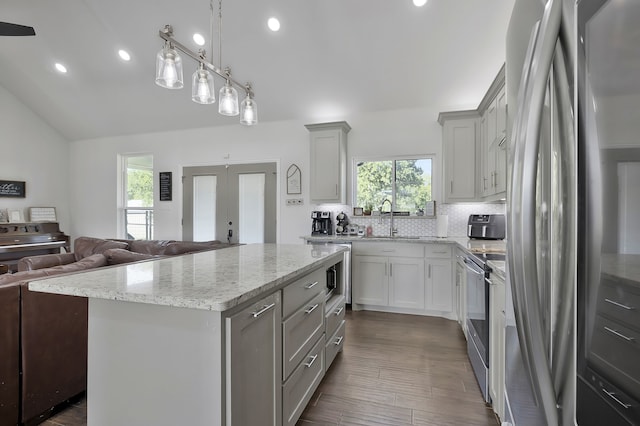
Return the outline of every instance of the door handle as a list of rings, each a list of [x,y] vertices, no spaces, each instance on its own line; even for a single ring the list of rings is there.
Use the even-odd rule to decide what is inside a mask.
[[[275,303],[274,303],[267,305],[263,306],[260,310],[256,312],[252,312],[251,315],[255,318],[259,317],[261,315],[275,306]]]
[[[315,304],[315,305],[311,307],[304,311],[306,313],[304,314],[309,314],[313,312],[319,305],[320,304]]]

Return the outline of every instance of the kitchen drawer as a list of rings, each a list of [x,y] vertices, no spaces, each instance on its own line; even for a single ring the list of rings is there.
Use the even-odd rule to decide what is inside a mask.
[[[451,259],[452,245],[446,244],[425,244],[425,257],[430,258],[434,258]]]
[[[286,379],[303,359],[307,353],[324,331],[324,293],[321,293],[304,305],[283,322],[282,339],[283,337],[283,379]]]
[[[609,279],[603,279],[603,283],[600,287],[598,295],[598,313],[624,323],[640,331],[640,295],[635,292],[629,287],[625,285]]]
[[[400,257],[424,257],[424,249],[423,244],[411,243],[398,243],[394,242],[390,243],[362,242],[358,242],[353,244],[352,250],[354,255],[370,255],[377,256]]]
[[[345,332],[345,321],[343,320],[336,331],[331,337],[327,339],[327,342],[325,346],[325,373],[327,369],[328,370],[337,354],[339,352],[343,349],[344,344]]]
[[[283,289],[283,307],[282,312],[283,318],[287,318],[291,314],[317,295],[322,292],[326,292],[326,269],[320,268],[295,281]]]
[[[623,389],[632,396],[639,398],[640,394],[640,358],[640,333],[626,327],[622,324],[597,315],[591,344],[589,361],[602,375],[606,377],[615,385]]]
[[[345,298],[341,297],[338,301],[331,306],[326,308],[328,311],[325,315],[325,332],[327,336],[331,336],[344,319],[345,317]]]
[[[291,377],[284,383],[282,399],[283,403],[283,425],[295,425],[300,416],[311,398],[315,390],[321,381],[324,375],[324,339],[321,335],[320,338],[306,355],[302,362],[291,375]]]

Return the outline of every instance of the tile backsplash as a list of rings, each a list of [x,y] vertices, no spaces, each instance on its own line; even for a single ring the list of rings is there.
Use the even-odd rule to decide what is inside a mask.
[[[437,216],[448,215],[448,224],[447,237],[465,237],[467,233],[467,224],[470,214],[506,214],[506,203],[466,203],[462,204],[437,204]],[[405,236],[437,236],[437,218],[412,217],[408,218],[404,217],[394,216],[394,224],[398,231],[398,235]],[[343,210],[347,215],[351,224],[366,226],[372,225],[374,235],[385,235],[389,233],[389,217],[382,218],[378,216],[353,216],[351,206],[333,206],[329,209],[319,205],[318,210],[330,210],[335,229],[336,221],[334,217]]]

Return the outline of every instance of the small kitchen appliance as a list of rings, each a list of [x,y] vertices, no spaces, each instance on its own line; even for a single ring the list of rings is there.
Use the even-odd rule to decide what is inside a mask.
[[[498,214],[478,214],[474,215],[470,215],[468,221],[468,229],[467,236],[474,239],[501,240],[505,238],[505,216]]]
[[[311,215],[312,221],[312,235],[333,235],[331,215],[330,211],[312,211]]]
[[[348,228],[349,220],[347,216],[344,212],[340,212],[336,217],[337,221],[336,228],[336,235],[341,235],[341,234],[345,235],[348,234]]]

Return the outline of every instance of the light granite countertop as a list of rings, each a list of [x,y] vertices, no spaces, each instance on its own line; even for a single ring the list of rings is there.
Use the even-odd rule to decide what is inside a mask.
[[[217,311],[224,311],[272,290],[290,280],[300,277],[328,260],[339,261],[345,248],[338,246],[326,246],[319,250],[317,246],[305,245],[251,244],[228,248],[123,265],[115,267],[104,267],[80,273],[38,280],[29,283],[29,289],[35,291],[104,299]]]
[[[506,240],[484,240],[470,239],[466,237],[448,237],[444,238],[428,236],[412,237],[397,236],[392,238],[386,237],[371,237],[340,235],[333,235],[331,236],[302,236],[301,238],[308,242],[331,242],[335,243],[348,242],[397,242],[419,244],[457,244],[463,249],[471,252],[480,253],[506,253]]]

